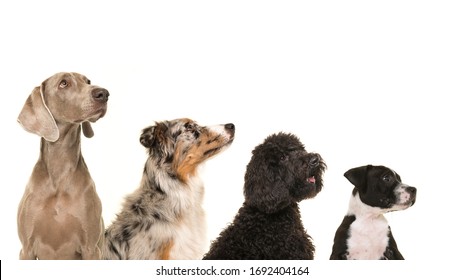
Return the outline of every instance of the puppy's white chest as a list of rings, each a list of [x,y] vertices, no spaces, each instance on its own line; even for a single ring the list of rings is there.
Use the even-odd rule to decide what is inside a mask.
[[[350,236],[347,241],[348,252],[347,259],[354,260],[354,259],[361,260],[366,260],[368,259],[377,260],[382,258],[388,244],[388,239],[389,229],[387,221],[383,216],[380,216],[375,218],[364,218],[358,219],[351,224],[350,231]]]

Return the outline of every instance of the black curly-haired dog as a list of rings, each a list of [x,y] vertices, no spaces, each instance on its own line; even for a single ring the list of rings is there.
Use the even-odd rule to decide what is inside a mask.
[[[323,184],[322,176],[326,167],[325,163],[318,153],[307,153],[304,146],[294,134],[280,133],[268,136],[264,142],[255,148],[245,174],[244,193],[245,199],[244,203],[235,217],[233,223],[223,230],[218,238],[212,242],[210,250],[202,259],[313,259],[315,249],[311,238],[306,232],[302,223],[298,202],[308,198],[313,198],[321,191]]]

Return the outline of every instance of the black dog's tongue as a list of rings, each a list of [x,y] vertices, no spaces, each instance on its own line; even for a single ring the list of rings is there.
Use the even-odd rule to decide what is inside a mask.
[[[308,178],[307,181],[312,184],[315,184],[316,182],[316,180],[314,176],[312,176]]]

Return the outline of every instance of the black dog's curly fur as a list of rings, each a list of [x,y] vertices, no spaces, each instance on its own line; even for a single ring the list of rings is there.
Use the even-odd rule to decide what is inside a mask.
[[[298,138],[294,134],[280,133],[268,136],[264,142],[256,147],[247,168],[245,176],[244,192],[245,200],[243,205],[235,217],[233,223],[223,230],[218,238],[212,242],[210,250],[203,259],[313,259],[315,249],[311,238],[306,232],[302,223],[298,204],[301,200],[314,197],[321,191],[323,184],[322,176],[327,166],[319,154],[307,152]]]

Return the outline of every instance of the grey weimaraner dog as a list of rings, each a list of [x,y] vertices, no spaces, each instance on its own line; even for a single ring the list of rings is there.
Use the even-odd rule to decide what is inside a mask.
[[[44,81],[40,86],[35,88],[25,103],[19,115],[18,120],[25,130],[41,136],[40,156],[33,170],[18,209],[18,232],[22,245],[20,259],[100,259],[104,230],[103,222],[101,217],[102,207],[93,182],[81,153],[80,140],[81,124],[84,136],[93,137],[93,131],[89,122],[94,122],[105,115],[109,94],[106,89],[92,85],[86,77],[77,73],[57,73]]]

